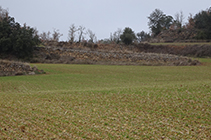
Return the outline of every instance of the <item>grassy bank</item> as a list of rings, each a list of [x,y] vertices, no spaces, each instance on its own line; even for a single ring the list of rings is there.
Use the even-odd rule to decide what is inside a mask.
[[[35,64],[39,69],[43,69],[48,74],[42,75],[8,77],[0,77],[0,139],[7,138],[34,138],[77,139],[81,138],[88,139],[176,139],[209,139],[211,131],[211,73],[210,59],[201,59],[206,64],[202,66],[170,67],[148,66],[117,66],[83,65],[43,64]]]

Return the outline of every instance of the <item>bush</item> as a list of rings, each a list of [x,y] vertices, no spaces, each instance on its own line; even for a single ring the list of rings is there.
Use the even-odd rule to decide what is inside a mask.
[[[127,45],[131,44],[136,38],[135,34],[132,30],[132,29],[128,27],[126,28],[125,28],[123,33],[120,37],[122,41],[123,42]]]

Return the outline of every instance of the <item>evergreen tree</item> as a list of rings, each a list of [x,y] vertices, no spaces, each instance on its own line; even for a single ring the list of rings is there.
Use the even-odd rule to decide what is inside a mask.
[[[195,26],[195,28],[199,30],[197,36],[198,39],[211,39],[211,6],[208,10],[199,12],[199,13],[194,16]]]
[[[9,54],[11,54],[16,56],[19,58],[32,57],[33,49],[34,46],[40,43],[40,41],[38,35],[36,34],[36,30],[25,25],[22,28],[19,23],[15,22],[15,19],[5,14],[5,11],[1,10],[1,6],[0,8],[0,53]]]
[[[127,26],[124,30],[123,34],[120,36],[120,38],[122,41],[123,42],[127,45],[131,44],[136,38],[136,36],[134,32],[133,30],[132,32],[132,29],[128,27]]]

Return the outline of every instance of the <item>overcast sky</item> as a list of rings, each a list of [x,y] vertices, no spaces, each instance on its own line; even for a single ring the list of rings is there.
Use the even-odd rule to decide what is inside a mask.
[[[185,22],[190,13],[194,15],[200,11],[205,10],[211,6],[211,0],[0,0],[0,6],[5,9],[8,9],[10,16],[15,17],[16,22],[18,22],[23,25],[25,23],[32,27],[36,27],[40,33],[50,31],[52,32],[54,28],[59,30],[63,35],[59,40],[67,40],[68,36],[68,31],[71,24],[75,24],[77,26],[81,25],[93,31],[96,35],[98,39],[102,39],[109,38],[110,34],[114,32],[119,28],[124,29],[125,27],[129,27],[133,29],[136,33],[143,30],[149,33],[148,22],[148,17],[156,8],[162,10],[166,15],[170,15],[174,17],[177,12],[183,11],[184,16],[186,17]]]

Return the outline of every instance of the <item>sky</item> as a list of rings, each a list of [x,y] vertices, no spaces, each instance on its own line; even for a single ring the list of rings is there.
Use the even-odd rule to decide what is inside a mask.
[[[190,13],[194,15],[201,11],[211,7],[211,0],[0,0],[0,6],[4,9],[8,9],[10,16],[14,17],[16,22],[19,22],[22,26],[25,22],[29,26],[37,29],[39,33],[51,31],[52,33],[54,29],[59,30],[59,32],[64,35],[60,39],[60,41],[66,41],[68,38],[68,33],[69,27],[73,24],[76,26],[83,26],[87,29],[89,29],[94,32],[98,40],[103,39],[109,38],[111,33],[115,32],[119,28],[123,30],[125,27],[129,27],[136,33],[143,31],[150,32],[148,25],[148,17],[155,9],[159,9],[167,15],[174,17],[176,13],[182,11],[185,17],[185,22],[187,22],[187,19]]]

